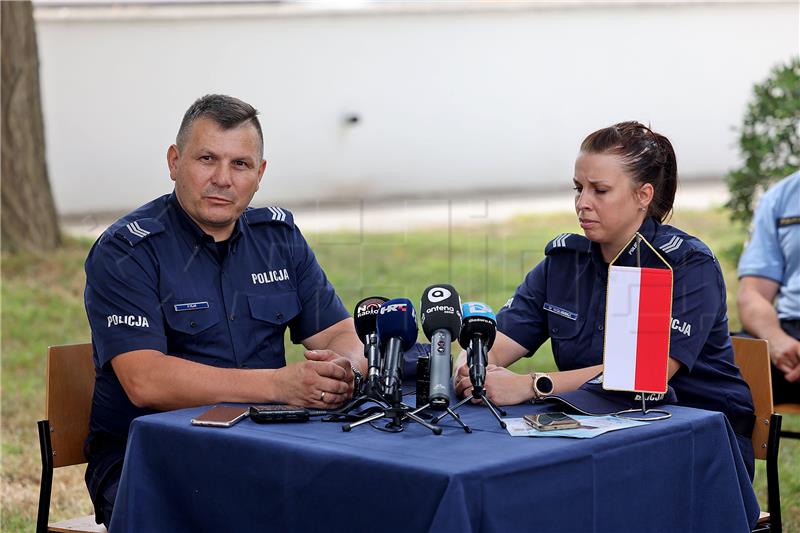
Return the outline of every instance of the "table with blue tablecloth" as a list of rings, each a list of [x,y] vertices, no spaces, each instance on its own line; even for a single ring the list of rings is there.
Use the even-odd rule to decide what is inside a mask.
[[[434,531],[467,533],[472,531],[591,532],[745,532],[760,512],[731,428],[722,414],[677,406],[668,407],[672,418],[587,439],[511,437],[483,407],[467,404],[458,411],[474,432],[467,434],[445,417],[443,435],[435,436],[423,427],[410,422],[402,433],[386,433],[365,425],[343,433],[341,424],[318,421],[261,425],[247,419],[228,429],[191,426],[190,421],[207,407],[168,412],[137,418],[132,426],[110,532],[198,531],[401,532]],[[524,405],[507,408],[509,418],[546,410],[541,406]]]

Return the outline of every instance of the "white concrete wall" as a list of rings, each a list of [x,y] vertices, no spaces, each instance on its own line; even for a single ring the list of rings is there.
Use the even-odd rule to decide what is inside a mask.
[[[639,119],[673,139],[683,179],[720,176],[737,163],[736,132],[753,84],[766,76],[772,66],[799,52],[798,2],[683,3],[561,5],[501,4],[460,9],[368,9],[363,11],[275,10],[267,6],[226,7],[223,13],[189,6],[127,10],[38,7],[37,14],[49,171],[58,207],[62,213],[129,209],[172,189],[165,165],[166,147],[172,142],[184,110],[198,96],[212,92],[232,93],[260,109],[267,140],[268,172],[255,204],[458,192],[472,189],[569,187],[574,156],[581,140],[588,132],[620,120]],[[356,126],[345,126],[341,118],[352,111],[363,119]]]

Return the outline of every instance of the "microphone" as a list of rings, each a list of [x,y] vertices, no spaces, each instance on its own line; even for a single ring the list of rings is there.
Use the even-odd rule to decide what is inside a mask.
[[[420,320],[424,334],[431,343],[429,402],[433,410],[446,410],[450,405],[451,346],[452,341],[458,337],[462,327],[461,304],[460,298],[454,287],[446,284],[431,286],[424,290],[421,299],[421,307]]]
[[[418,333],[414,307],[410,300],[403,298],[388,300],[381,305],[376,321],[378,341],[381,347],[384,357],[382,380],[384,394],[396,402],[401,401],[400,386],[402,379],[402,352],[414,346]]]
[[[358,336],[364,344],[364,354],[368,361],[368,367],[367,382],[372,390],[379,384],[380,374],[381,354],[379,349],[378,340],[376,329],[376,321],[381,305],[387,301],[386,297],[374,296],[363,299],[356,304],[353,315],[355,327]]]
[[[488,305],[478,302],[465,302],[462,307],[463,316],[459,338],[459,345],[467,351],[467,362],[469,367],[470,379],[473,386],[473,397],[478,399],[483,392],[488,354],[496,336],[496,319],[493,311]]]

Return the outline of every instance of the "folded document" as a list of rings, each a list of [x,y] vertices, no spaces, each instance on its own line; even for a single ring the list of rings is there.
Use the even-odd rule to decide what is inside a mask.
[[[511,436],[548,437],[592,438],[607,432],[645,425],[649,423],[613,416],[614,415],[602,416],[569,415],[581,423],[581,427],[572,429],[541,431],[530,426],[521,418],[505,418],[507,430]]]

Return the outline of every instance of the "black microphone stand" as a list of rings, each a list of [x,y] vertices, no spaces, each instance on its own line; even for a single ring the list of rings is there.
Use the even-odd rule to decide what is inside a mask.
[[[442,434],[442,428],[431,424],[415,414],[422,409],[415,409],[408,405],[402,402],[402,393],[398,384],[395,388],[396,390],[387,395],[391,398],[388,406],[373,413],[368,413],[355,422],[343,424],[342,430],[348,432],[355,427],[378,420],[382,418],[388,418],[389,422],[386,425],[386,430],[399,432],[403,430],[402,424],[404,420],[409,419],[416,422],[432,431],[433,434],[438,435]]]
[[[406,419],[410,419],[422,425],[432,431],[436,435],[442,434],[442,429],[427,422],[416,414],[417,410],[402,402],[402,393],[399,375],[399,369],[384,369],[388,372],[396,373],[394,378],[387,376],[383,385],[383,391],[378,393],[384,403],[381,409],[373,413],[367,413],[355,422],[343,424],[342,430],[348,432],[355,427],[387,417],[389,421],[385,426],[388,431],[398,432],[403,430],[402,422]],[[399,339],[391,338],[388,343],[399,343]]]
[[[472,392],[471,396],[467,396],[453,407],[451,411],[454,411],[467,402],[471,400],[482,400],[482,404],[490,410],[499,423],[502,428],[506,429],[506,423],[501,419],[501,415],[506,417],[507,413],[494,404],[486,395],[484,387],[486,362],[487,358],[486,347],[483,338],[477,337],[472,341],[467,349],[467,357],[470,370],[470,379],[472,386]],[[431,420],[432,424],[437,424],[441,419],[450,413],[446,412]]]
[[[471,428],[465,424],[457,413],[453,409],[458,407],[462,402],[453,407],[455,408],[446,407],[444,411],[440,416],[436,417],[431,420],[431,424],[437,424],[444,416],[449,415],[463,428],[466,433],[472,433]],[[424,405],[420,407],[418,407],[410,413],[415,415],[429,408],[432,410],[438,410],[430,401]]]
[[[445,372],[445,376],[441,376],[439,369],[440,363],[436,365],[434,363],[441,361],[440,356],[433,353],[434,346],[449,346],[452,338],[450,331],[436,330],[429,338],[431,341],[431,357],[428,369],[428,373],[437,385],[441,385],[442,377],[449,377],[452,373],[452,360],[449,349],[446,352],[446,360],[448,364],[448,368]],[[411,413],[416,414],[428,409],[432,411],[445,411],[442,416],[449,414],[464,430],[467,434],[473,432],[449,406],[450,402],[450,390],[448,394],[443,397],[438,393],[429,395],[429,401],[421,406],[419,406]],[[433,418],[433,413],[429,416]],[[433,386],[432,382],[429,387]]]

